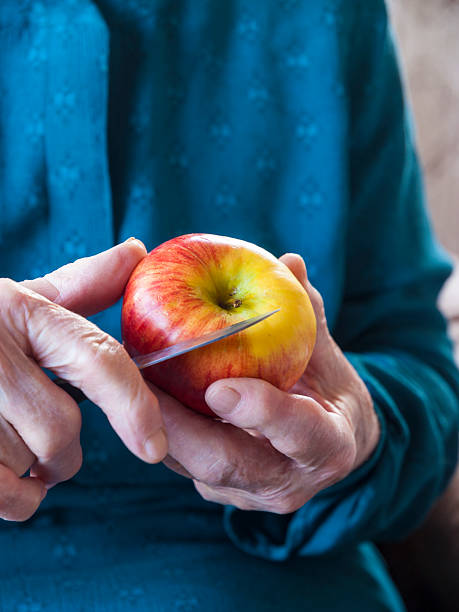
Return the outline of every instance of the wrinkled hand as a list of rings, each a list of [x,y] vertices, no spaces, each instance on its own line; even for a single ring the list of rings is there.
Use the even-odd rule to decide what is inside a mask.
[[[317,341],[309,364],[300,381],[288,392],[283,392],[266,382],[258,379],[242,378],[223,379],[212,384],[206,391],[206,400],[211,409],[225,421],[211,420],[184,407],[177,401],[151,385],[159,400],[169,439],[169,454],[164,462],[174,471],[193,479],[196,489],[204,499],[249,510],[262,510],[281,514],[295,511],[321,490],[339,481],[364,462],[375,448],[379,437],[379,425],[368,389],[329,334],[321,296],[308,282],[304,262],[298,255],[286,254],[281,259],[292,271],[306,289],[312,302],[318,323]]]
[[[119,343],[83,317],[103,310],[120,298],[130,274],[135,266],[146,254],[144,246],[137,241],[131,240],[96,256],[76,261],[42,278],[18,283],[8,279],[0,279],[0,517],[9,520],[25,520],[35,512],[50,486],[70,478],[79,470],[82,460],[80,441],[81,414],[77,404],[48,378],[41,368],[45,367],[82,389],[87,396],[103,410],[113,427],[130,450],[143,460],[153,463],[161,460],[168,451],[157,401],[127,353]],[[21,477],[30,469],[30,476]]]

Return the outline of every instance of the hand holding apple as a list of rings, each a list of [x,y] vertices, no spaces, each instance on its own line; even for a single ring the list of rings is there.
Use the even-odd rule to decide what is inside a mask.
[[[302,284],[310,296],[317,320],[317,340],[308,366],[300,379],[289,392],[282,391],[266,381],[252,378],[230,378],[214,382],[206,391],[205,398],[210,408],[226,422],[211,420],[186,408],[175,399],[151,385],[159,401],[169,440],[169,454],[165,461],[170,468],[192,479],[198,492],[207,500],[251,510],[261,510],[278,513],[289,513],[298,509],[321,490],[342,479],[366,460],[375,448],[379,437],[379,425],[368,389],[329,334],[321,297],[308,281],[303,260],[298,255],[288,254],[281,258]]]
[[[122,314],[122,333],[125,347],[131,355],[148,353],[228,326],[239,321],[280,308],[279,312],[253,327],[228,338],[146,369],[143,376],[188,406],[205,414],[213,414],[205,400],[205,391],[212,382],[222,378],[243,376],[260,378],[286,391],[300,378],[311,355],[315,340],[316,324],[313,310],[306,291],[287,267],[267,251],[251,243],[228,237],[205,234],[187,234],[161,244],[139,263],[130,278],[125,291]]]

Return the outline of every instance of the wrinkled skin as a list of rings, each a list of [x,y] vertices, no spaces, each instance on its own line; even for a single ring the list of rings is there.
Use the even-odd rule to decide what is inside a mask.
[[[0,279],[0,518],[18,521],[27,519],[37,510],[49,487],[72,477],[81,467],[82,453],[79,440],[81,416],[77,403],[48,379],[41,368],[48,368],[82,390],[104,413],[127,447],[142,460],[155,463],[163,459],[168,466],[194,481],[197,490],[205,499],[242,508],[284,513],[295,511],[319,491],[344,477],[367,459],[378,442],[379,426],[367,388],[328,333],[321,297],[308,283],[303,259],[290,253],[282,258],[310,294],[318,323],[317,343],[305,374],[288,394],[261,380],[240,378],[216,381],[206,391],[206,402],[223,419],[218,421],[195,413],[145,381],[121,345],[83,317],[98,312],[118,300],[133,269],[146,253],[144,246],[136,241],[129,241],[93,257],[80,260],[39,279],[17,283],[7,279]],[[220,393],[228,388],[240,394],[240,400],[230,405]],[[169,440],[169,455],[164,430],[165,426]]]
[[[224,421],[212,420],[193,412],[154,386],[150,386],[158,398],[168,434],[169,453],[164,463],[175,471],[192,479],[198,492],[207,500],[249,510],[262,510],[281,514],[295,511],[321,490],[341,480],[365,461],[375,448],[379,437],[379,425],[368,390],[354,369],[329,334],[321,296],[308,282],[304,262],[297,254],[286,254],[281,258],[301,282],[311,298],[318,324],[317,341],[308,367],[299,381],[289,392],[282,392],[263,380],[242,378],[218,380],[207,389],[206,400],[209,406]]]
[[[156,399],[127,353],[119,343],[83,317],[104,309],[120,298],[132,269],[146,254],[145,247],[137,241],[131,240],[110,250],[65,266],[43,278],[17,283],[9,279],[0,279],[0,517],[8,520],[23,521],[35,512],[51,486],[70,478],[79,470],[82,462],[82,452],[80,444],[81,412],[72,398],[48,379],[41,368],[45,367],[82,389],[104,412],[115,430],[130,450],[143,460],[153,463],[161,460],[167,452],[167,442],[161,428],[163,424]],[[23,476],[30,467],[30,476]]]

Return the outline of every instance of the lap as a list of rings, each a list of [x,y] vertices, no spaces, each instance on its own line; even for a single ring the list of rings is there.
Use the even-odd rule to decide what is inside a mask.
[[[284,563],[275,563],[252,557],[236,549],[225,537],[217,513],[187,513],[185,517],[174,511],[157,516],[147,505],[97,516],[78,511],[78,520],[69,521],[65,512],[54,509],[52,514],[43,514],[29,524],[11,526],[0,530],[0,549],[4,551],[0,565],[0,610],[44,611],[48,610],[66,612],[86,611],[109,612],[143,611],[164,612],[174,610],[203,612],[217,609],[222,612],[238,610],[291,611],[307,610],[324,612],[344,610],[382,612],[401,612],[404,608],[377,552],[371,544],[363,544],[351,550],[330,556],[313,558],[296,558]]]

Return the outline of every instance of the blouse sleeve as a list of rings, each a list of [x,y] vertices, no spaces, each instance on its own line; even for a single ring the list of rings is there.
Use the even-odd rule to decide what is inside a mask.
[[[381,426],[381,436],[377,448],[367,462],[342,481],[321,492],[295,513],[283,516],[259,512],[244,512],[231,507],[225,508],[225,525],[230,538],[246,552],[274,560],[283,560],[295,554],[310,555],[323,553],[366,540],[396,539],[403,536],[419,524],[452,475],[457,459],[459,376],[455,366],[444,320],[436,306],[437,296],[451,269],[450,263],[433,236],[425,206],[421,176],[413,142],[412,126],[403,96],[396,56],[383,1],[357,3],[364,8],[356,9],[359,19],[349,59],[350,123],[350,202],[348,215],[345,294],[333,335],[369,388]]]

